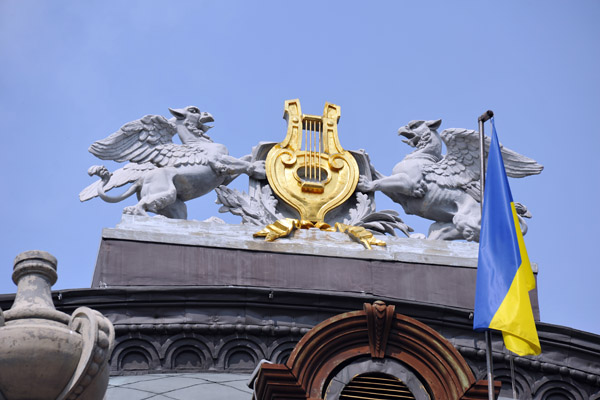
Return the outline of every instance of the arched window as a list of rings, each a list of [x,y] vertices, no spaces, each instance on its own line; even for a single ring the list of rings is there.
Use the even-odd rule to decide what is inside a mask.
[[[407,386],[400,380],[395,377],[379,373],[366,373],[354,377],[344,388],[339,398],[341,400],[354,400],[358,399],[377,400],[394,400],[398,399],[407,400],[415,400],[414,396]]]

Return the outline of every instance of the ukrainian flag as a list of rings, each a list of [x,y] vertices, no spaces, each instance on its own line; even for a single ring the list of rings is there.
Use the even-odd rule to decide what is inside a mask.
[[[493,119],[492,120],[492,140],[489,153],[481,226],[474,317],[474,330],[481,331],[492,329],[502,331],[506,348],[519,355],[536,355],[541,353],[540,346],[529,296],[529,291],[535,288],[535,280],[525,246],[508,182]]]

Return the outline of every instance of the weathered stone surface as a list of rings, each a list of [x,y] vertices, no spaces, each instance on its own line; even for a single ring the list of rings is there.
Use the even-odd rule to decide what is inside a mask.
[[[41,251],[28,251],[17,256],[14,264],[13,281],[19,285],[12,308],[4,313],[0,312],[0,378],[0,398],[8,400],[27,400],[102,399],[108,383],[108,361],[114,340],[114,330],[110,321],[97,312],[85,307],[77,308],[72,316],[56,310],[53,304],[50,289],[57,279],[57,261],[51,254]]]
[[[477,259],[477,244],[388,237],[386,247],[368,251],[342,233],[326,232],[315,229],[297,231],[292,238],[283,238],[274,243],[252,238],[253,229],[245,225],[233,225],[192,221],[181,221],[134,216],[125,216],[116,229],[104,229],[92,287],[146,286],[245,286],[266,287],[275,289],[332,291],[342,293],[371,294],[382,297],[467,308],[473,307]],[[537,292],[533,292],[535,316],[539,315],[537,304]]]
[[[72,289],[53,292],[54,303],[59,310],[69,313],[81,306],[89,306],[100,311],[114,322],[116,333],[116,344],[111,361],[111,373],[118,375],[156,374],[194,372],[250,373],[258,361],[266,359],[283,364],[298,341],[312,327],[332,316],[360,308],[364,302],[372,302],[379,299],[396,306],[397,311],[417,319],[433,328],[451,342],[465,358],[478,379],[485,379],[484,335],[473,331],[470,310],[358,294],[227,286],[213,287],[171,286],[92,289]],[[545,399],[548,393],[558,393],[565,398],[594,399],[600,394],[600,336],[563,327],[538,322],[537,326],[543,351],[540,356],[516,357],[514,361],[520,398]],[[494,358],[494,376],[510,389],[510,374],[508,352],[502,345],[502,336],[496,332],[492,335]],[[8,309],[15,295],[0,295],[0,307]],[[212,392],[197,388],[196,398],[211,399]],[[131,391],[123,388],[123,396]],[[572,398],[571,393],[581,393]]]
[[[363,246],[349,239],[347,235],[313,229],[296,231],[292,237],[279,239],[275,242],[267,243],[261,238],[251,237],[256,230],[256,226],[226,224],[213,222],[170,220],[158,217],[148,217],[123,215],[120,223],[113,229],[103,229],[103,237],[112,239],[142,241],[184,245],[191,245],[281,253],[306,254],[322,256],[374,260],[410,262],[471,268],[477,268],[478,245],[473,243],[439,241],[394,237],[386,237],[386,247],[381,247],[366,252]]]

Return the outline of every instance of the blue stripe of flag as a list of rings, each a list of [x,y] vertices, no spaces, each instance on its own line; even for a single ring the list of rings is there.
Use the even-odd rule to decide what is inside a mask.
[[[478,267],[476,289],[474,317],[474,329],[479,331],[489,329],[490,323],[508,292],[510,287],[521,264],[521,259],[514,220],[511,205],[513,201],[505,170],[493,118],[492,121],[492,140],[489,152],[486,179],[480,237]]]

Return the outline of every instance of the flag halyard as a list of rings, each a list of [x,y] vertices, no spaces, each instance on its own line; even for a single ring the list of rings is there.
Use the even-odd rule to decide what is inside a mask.
[[[527,254],[506,174],[493,119],[492,141],[489,152],[481,227],[474,318],[474,330],[494,329],[502,331],[506,348],[519,355],[535,355],[541,352],[529,295],[529,291],[535,288],[535,280]]]

